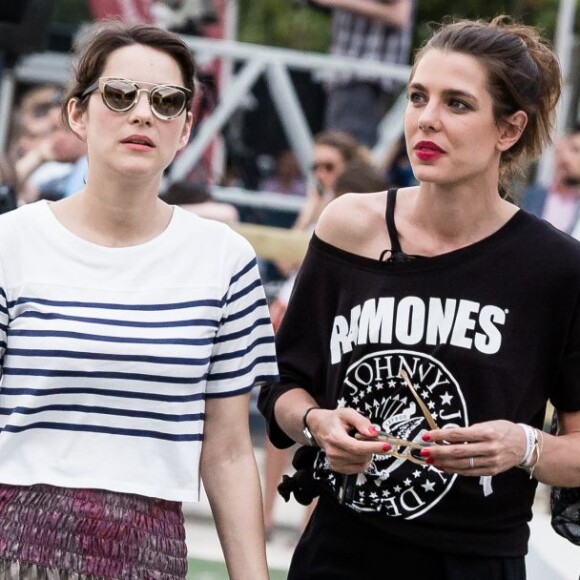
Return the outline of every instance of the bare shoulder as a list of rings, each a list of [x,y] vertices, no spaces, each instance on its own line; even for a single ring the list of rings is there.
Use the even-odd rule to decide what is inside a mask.
[[[386,235],[385,224],[386,191],[374,193],[364,194],[345,194],[332,201],[324,210],[316,226],[316,235],[324,241],[334,246],[349,252],[361,255],[367,255],[369,246],[373,246],[378,242],[383,243]]]

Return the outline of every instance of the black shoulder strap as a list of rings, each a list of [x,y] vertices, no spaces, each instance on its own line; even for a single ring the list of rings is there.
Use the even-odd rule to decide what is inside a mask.
[[[398,235],[395,224],[394,215],[396,202],[397,192],[396,188],[389,189],[387,194],[386,217],[386,224],[391,243],[391,250],[392,254],[397,254],[401,252],[401,248]]]
[[[390,255],[386,261],[392,261],[394,257],[399,255],[402,253],[398,235],[395,224],[394,216],[397,192],[397,188],[390,188],[387,193],[386,213],[385,214],[386,225],[390,240],[391,248],[383,251],[380,257],[380,261],[384,261],[386,256]]]

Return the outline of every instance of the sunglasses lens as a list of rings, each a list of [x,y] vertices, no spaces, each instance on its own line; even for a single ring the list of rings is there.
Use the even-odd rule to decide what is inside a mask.
[[[154,89],[151,93],[151,106],[154,111],[159,117],[167,119],[177,117],[184,110],[186,103],[186,96],[184,92],[179,89],[174,87],[161,86]]]
[[[137,88],[133,84],[126,81],[114,79],[116,80],[109,80],[104,84],[103,91],[103,98],[107,106],[114,111],[120,112],[129,110],[134,104],[138,95]]]

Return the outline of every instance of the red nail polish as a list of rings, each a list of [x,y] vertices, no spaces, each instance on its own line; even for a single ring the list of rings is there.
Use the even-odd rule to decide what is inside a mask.
[[[427,458],[426,461],[427,464],[433,464],[435,460],[434,459],[430,457],[431,458]]]
[[[385,452],[390,450],[391,449],[391,445],[387,443],[383,445],[383,451],[385,451]]]
[[[423,457],[430,457],[430,451],[427,449],[423,449],[420,451],[420,455]]]
[[[376,436],[378,433],[378,432],[375,427],[371,425],[368,430],[369,432],[372,436]]]
[[[427,433],[424,433],[422,437],[423,441],[429,441],[431,440],[431,436]]]

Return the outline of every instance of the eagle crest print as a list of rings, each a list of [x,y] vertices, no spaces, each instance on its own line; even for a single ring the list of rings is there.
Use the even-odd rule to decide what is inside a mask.
[[[396,438],[418,444],[423,444],[422,435],[431,429],[423,410],[428,411],[439,428],[462,427],[469,426],[465,401],[456,380],[440,361],[425,353],[403,350],[387,350],[372,353],[357,361],[347,370],[338,407],[352,408],[370,419],[377,430]],[[407,448],[396,454],[375,454],[366,472],[357,475],[345,504],[356,511],[381,513],[386,516],[413,519],[428,511],[440,501],[450,489],[457,476],[440,471],[432,465],[406,460],[403,455],[412,450]],[[345,477],[332,471],[324,453],[319,451],[314,466],[314,477],[329,486],[339,498]]]

